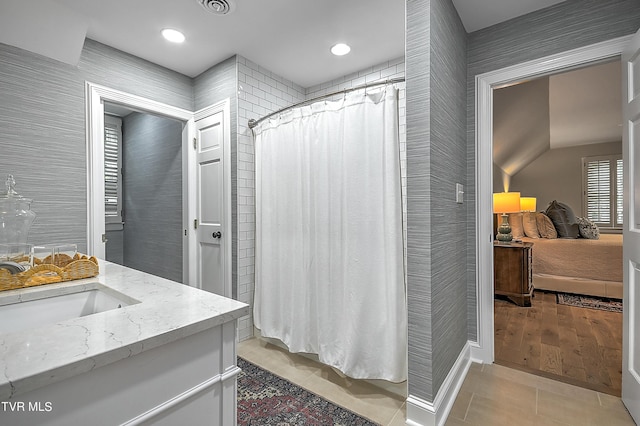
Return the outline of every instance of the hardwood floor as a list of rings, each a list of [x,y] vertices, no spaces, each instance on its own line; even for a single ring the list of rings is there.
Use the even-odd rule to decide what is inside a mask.
[[[520,307],[506,300],[495,298],[495,363],[604,393],[620,396],[621,392],[622,344],[622,313],[618,313],[556,304],[556,293],[535,291],[531,307]]]

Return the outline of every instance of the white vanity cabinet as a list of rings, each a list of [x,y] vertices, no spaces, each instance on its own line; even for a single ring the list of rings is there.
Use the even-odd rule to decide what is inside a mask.
[[[147,424],[170,425],[236,425],[236,377],[237,371],[235,353],[235,320],[225,324],[158,347],[56,383],[17,396],[8,401],[14,403],[12,408],[5,402],[5,409],[0,412],[0,425],[45,425],[50,426],[89,425],[143,425]]]
[[[236,323],[238,318],[248,313],[248,305],[161,279],[144,274],[107,265],[109,269],[125,273],[119,276],[137,277],[138,289],[131,281],[126,285],[118,286],[115,281],[98,276],[103,284],[141,301],[135,305],[18,333],[0,335],[0,424],[4,426],[15,425],[147,425],[214,425],[227,426],[236,424],[236,376],[239,370],[236,365]]]

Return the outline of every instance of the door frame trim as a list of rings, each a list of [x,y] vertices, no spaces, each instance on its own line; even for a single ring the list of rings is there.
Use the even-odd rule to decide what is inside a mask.
[[[624,269],[623,282],[623,335],[622,358],[622,386],[621,399],[634,421],[640,422],[640,366],[637,360],[640,355],[638,348],[638,298],[637,257],[635,242],[640,236],[640,230],[637,221],[637,196],[638,186],[635,177],[640,173],[637,162],[637,147],[634,139],[638,136],[635,129],[637,115],[640,111],[640,102],[635,85],[634,75],[637,71],[636,66],[640,44],[640,29],[633,36],[622,56],[623,103],[624,101],[622,122],[623,129],[622,146],[624,171],[623,232],[623,265]]]
[[[192,134],[193,112],[183,109],[87,81],[85,87],[86,103],[87,179],[87,253],[105,260],[106,254],[105,245],[102,241],[102,233],[105,232],[104,207],[104,102],[119,104],[130,108],[179,120],[185,123],[187,131],[183,131],[183,193],[188,194],[184,190],[184,182],[188,174],[189,169],[185,167],[185,152]],[[183,226],[188,230],[188,218],[194,215],[188,210],[183,212]],[[188,242],[183,247],[183,254],[184,264],[188,264],[186,257]],[[185,283],[190,279],[183,270],[183,279]]]
[[[492,145],[493,135],[493,89],[505,87],[528,78],[533,78],[581,67],[587,64],[605,60],[620,56],[633,35],[629,35],[541,58],[475,76],[475,148],[476,156],[475,160],[476,222],[476,283],[477,341],[472,344],[472,359],[485,363],[494,363],[494,328],[492,227],[493,149]]]

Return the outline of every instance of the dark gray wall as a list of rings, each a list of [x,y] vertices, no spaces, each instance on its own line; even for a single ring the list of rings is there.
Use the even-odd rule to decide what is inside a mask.
[[[407,98],[407,182],[409,350],[409,394],[429,401],[433,399],[467,340],[466,223],[465,204],[455,204],[455,183],[466,185],[466,150],[465,127],[466,103],[466,33],[450,0],[422,0],[407,2],[407,54],[406,58]]]
[[[477,340],[476,278],[475,247],[476,243],[475,196],[475,76],[480,74],[565,51],[634,33],[640,26],[640,3],[636,0],[568,0],[559,4],[470,34],[468,39],[467,118],[467,183],[466,188],[468,224],[467,231],[468,263],[467,261],[469,340]]]
[[[115,230],[111,231],[107,230],[106,233],[107,241],[105,245],[105,254],[106,260],[116,263],[120,265],[124,265],[124,230]]]
[[[139,270],[182,283],[183,263],[182,155],[182,123],[174,120],[149,114],[133,113],[123,118],[123,161],[124,177],[123,181],[124,215],[124,265]]]
[[[38,215],[29,237],[29,242],[37,244],[57,242],[77,243],[80,251],[86,251],[87,201],[85,110],[85,80],[190,110],[193,106],[192,79],[93,41],[86,40],[78,66],[74,67],[8,45],[0,44],[0,176],[11,172],[15,175],[19,193],[34,199],[32,208]]]
[[[235,55],[216,65],[198,76],[194,80],[194,95],[196,111],[226,99],[230,98],[231,168],[231,175],[232,241],[232,297],[237,300],[238,290],[238,227],[237,216],[238,212],[237,193],[237,172],[238,168],[237,155],[237,105],[238,87],[237,56]]]
[[[593,144],[549,150],[512,177],[510,190],[521,192],[521,196],[531,196],[537,198],[537,211],[544,211],[551,200],[556,200],[570,205],[577,216],[585,216],[582,206],[582,158],[592,156],[622,154],[622,142],[610,142],[612,143]]]

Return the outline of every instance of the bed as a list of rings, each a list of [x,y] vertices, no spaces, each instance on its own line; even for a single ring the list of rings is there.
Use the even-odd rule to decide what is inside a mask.
[[[601,234],[599,239],[586,239],[582,238],[572,239],[559,238],[555,239],[521,237],[522,241],[533,243],[532,255],[533,259],[533,285],[535,289],[581,294],[619,299],[623,298],[622,282],[623,278],[622,243],[622,234]]]

